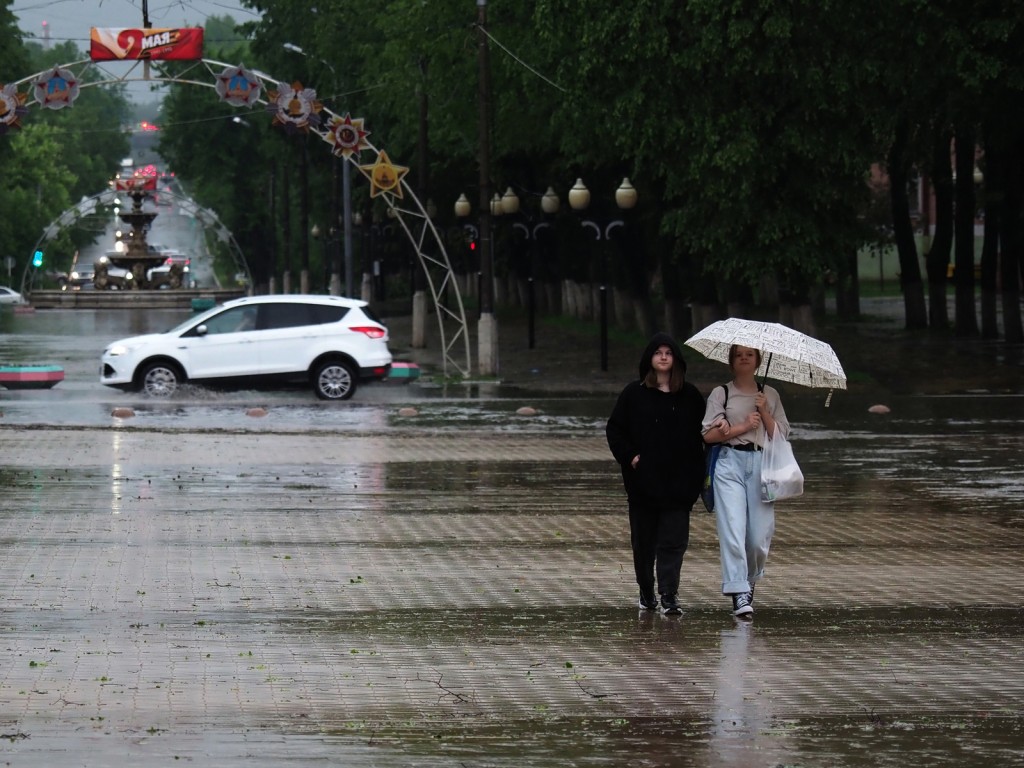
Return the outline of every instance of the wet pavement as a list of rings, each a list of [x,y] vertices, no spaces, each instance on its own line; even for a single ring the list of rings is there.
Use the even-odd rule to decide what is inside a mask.
[[[0,760],[14,766],[154,764],[420,766],[980,766],[1024,764],[1024,684],[1019,570],[1024,548],[1024,412],[1021,391],[889,395],[890,415],[868,414],[879,393],[852,387],[824,411],[820,393],[785,392],[797,454],[808,480],[804,497],[777,505],[778,529],[752,624],[734,621],[721,594],[712,517],[695,508],[691,546],[684,562],[681,618],[637,611],[623,495],[602,434],[613,393],[593,377],[569,394],[500,384],[389,383],[363,388],[350,403],[318,403],[310,393],[213,393],[194,389],[163,404],[110,390],[96,382],[99,350],[123,329],[165,319],[53,312],[0,320],[2,358],[35,351],[66,366],[69,377],[51,391],[0,392],[0,629]],[[136,416],[115,419],[111,409],[127,404]],[[264,418],[247,415],[254,404],[267,408]]]

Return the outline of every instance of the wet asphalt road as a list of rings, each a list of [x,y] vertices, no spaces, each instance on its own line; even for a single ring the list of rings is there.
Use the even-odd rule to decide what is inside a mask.
[[[736,624],[721,597],[712,518],[696,509],[683,576],[683,617],[655,616],[636,610],[623,496],[602,435],[608,395],[545,395],[491,385],[382,384],[364,389],[348,404],[321,404],[309,393],[210,393],[197,389],[163,404],[108,390],[90,377],[102,345],[138,320],[75,316],[78,344],[69,344],[66,317],[39,313],[33,318],[0,318],[4,358],[29,348],[60,357],[71,376],[52,391],[0,392],[0,596],[0,748],[4,762],[16,766],[153,764],[290,765],[986,766],[1024,764],[1022,641],[1019,571],[1024,545],[1024,415],[1015,394],[896,399],[889,417],[870,416],[854,396],[824,414],[818,400],[791,400],[800,425],[794,444],[808,481],[805,496],[778,506],[778,531],[753,623]],[[134,407],[130,420],[111,417],[113,405]],[[536,417],[516,414],[521,404],[538,408]],[[253,404],[267,408],[264,418],[247,415]]]

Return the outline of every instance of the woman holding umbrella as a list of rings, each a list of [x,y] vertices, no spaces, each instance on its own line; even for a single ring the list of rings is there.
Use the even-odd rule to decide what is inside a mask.
[[[777,389],[758,382],[755,377],[762,361],[761,351],[734,343],[729,350],[728,363],[733,375],[732,381],[713,390],[708,398],[703,424],[704,441],[709,444],[722,443],[722,449],[715,468],[714,485],[716,522],[720,545],[723,594],[732,596],[732,613],[738,617],[752,617],[755,583],[763,578],[775,524],[774,505],[761,499],[761,453],[765,440],[777,431],[788,438],[789,426]]]

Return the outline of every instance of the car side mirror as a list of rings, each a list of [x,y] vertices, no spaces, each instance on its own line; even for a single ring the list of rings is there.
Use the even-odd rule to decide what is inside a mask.
[[[195,328],[195,334],[198,336],[205,336],[208,332],[208,328],[206,324],[201,324]]]

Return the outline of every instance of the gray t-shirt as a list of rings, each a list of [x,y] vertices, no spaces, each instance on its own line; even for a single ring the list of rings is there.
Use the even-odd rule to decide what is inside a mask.
[[[723,415],[731,425],[738,425],[743,423],[755,409],[755,394],[740,393],[730,381],[727,404],[723,386],[716,386],[707,398],[706,410],[702,425],[702,433],[708,432]],[[768,411],[774,419],[781,434],[788,439],[790,428],[778,391],[766,384],[763,391],[767,398]],[[728,445],[738,445],[754,443],[763,447],[765,435],[763,426],[757,433],[749,432],[723,442]]]

